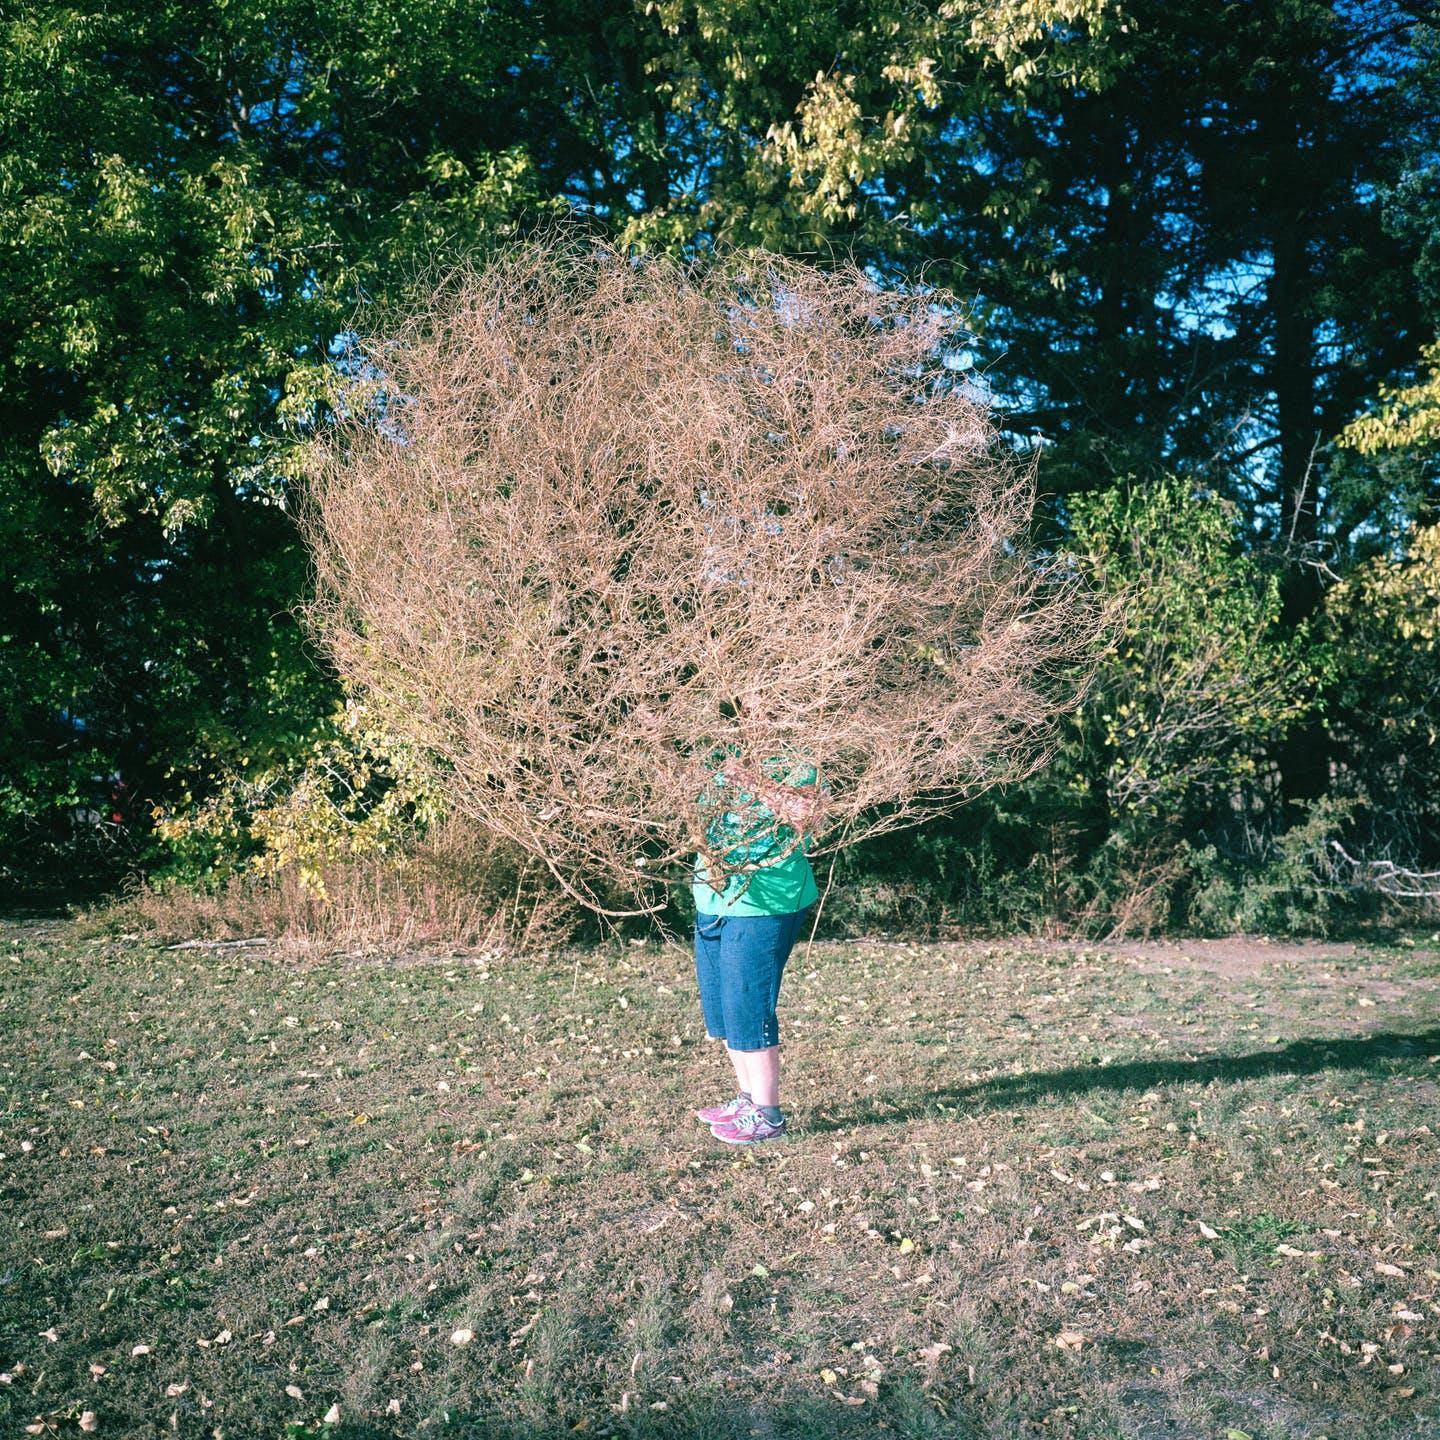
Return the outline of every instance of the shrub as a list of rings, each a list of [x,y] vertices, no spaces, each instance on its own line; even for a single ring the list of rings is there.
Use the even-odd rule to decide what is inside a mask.
[[[1396,538],[1389,552],[1367,561],[1330,592],[1323,612],[1321,633],[1330,669],[1328,726],[1337,762],[1336,791],[1354,801],[1354,839],[1366,856],[1420,869],[1440,866],[1440,525],[1430,525]]]
[[[577,900],[607,914],[655,912],[700,849],[719,883],[745,865],[710,853],[715,754],[729,746],[754,768],[775,754],[819,771],[827,804],[812,824],[815,856],[931,816],[1036,765],[1089,647],[1090,631],[1074,573],[1041,557],[1027,541],[1034,478],[943,361],[963,326],[951,295],[876,287],[852,264],[829,271],[773,254],[730,255],[693,268],[558,234],[513,247],[479,269],[463,265],[393,324],[376,317],[346,416],[316,440],[304,526],[319,579],[309,618],[342,675],[402,735],[446,763],[446,802],[538,858]],[[759,802],[740,797],[760,840],[798,843]]]

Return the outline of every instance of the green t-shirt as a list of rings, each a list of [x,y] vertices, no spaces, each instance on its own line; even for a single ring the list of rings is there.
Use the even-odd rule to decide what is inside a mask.
[[[743,811],[723,810],[709,825],[707,837],[713,852],[730,839],[738,842],[723,856],[728,865],[759,861],[759,869],[732,874],[723,892],[718,893],[708,882],[708,869],[701,854],[697,853],[692,888],[697,911],[711,915],[775,915],[796,912],[818,899],[818,890],[807,852],[812,841],[808,835],[784,857],[768,864],[765,857],[780,854],[794,842],[795,831],[783,824],[768,835],[764,833],[774,814],[762,805],[753,808],[745,803],[753,798],[745,790],[735,790],[736,802],[747,807]],[[818,776],[813,765],[790,770],[783,759],[773,756],[766,768],[771,777],[792,785],[816,784]],[[721,770],[711,773],[715,787],[729,787]],[[751,822],[748,831],[740,831],[748,818]]]

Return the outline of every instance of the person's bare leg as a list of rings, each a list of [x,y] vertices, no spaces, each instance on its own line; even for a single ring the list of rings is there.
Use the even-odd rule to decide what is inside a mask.
[[[741,1088],[748,1092],[757,1106],[778,1106],[778,1096],[780,1061],[780,1048],[778,1044],[758,1051],[731,1051],[731,1057],[741,1081]]]
[[[738,1051],[731,1049],[727,1046],[727,1052],[731,1061],[736,1077],[738,1091],[749,1092],[749,1081],[748,1070],[744,1063],[747,1057],[745,1052]]]

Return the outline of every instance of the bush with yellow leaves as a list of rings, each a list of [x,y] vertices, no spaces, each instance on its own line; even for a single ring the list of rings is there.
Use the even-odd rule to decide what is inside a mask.
[[[393,853],[442,814],[434,773],[426,757],[414,746],[385,732],[370,712],[356,700],[343,701],[306,746],[257,771],[229,770],[212,796],[191,807],[155,810],[155,835],[169,846],[173,857],[157,879],[212,888],[238,872],[270,876],[292,868],[303,887],[324,899],[326,868],[347,856]]]

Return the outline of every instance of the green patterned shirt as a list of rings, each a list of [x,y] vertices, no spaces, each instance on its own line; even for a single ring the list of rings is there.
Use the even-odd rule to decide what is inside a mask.
[[[732,874],[724,890],[718,893],[709,882],[709,872],[702,855],[697,852],[692,887],[697,912],[712,915],[775,915],[796,912],[818,899],[818,890],[808,855],[811,839],[808,835],[785,856],[767,864],[767,856],[780,856],[795,840],[795,831],[789,825],[778,825],[765,834],[776,817],[765,805],[755,802],[749,792],[731,786],[717,768],[701,801],[707,806],[724,803],[726,796],[710,797],[711,786],[730,791],[741,810],[723,809],[708,826],[707,839],[713,854],[729,841],[734,845],[724,854],[725,864],[757,863],[757,869]],[[791,767],[782,757],[770,757],[765,766],[769,778],[795,786],[817,783],[818,775],[814,766]],[[750,827],[741,832],[748,819]]]

